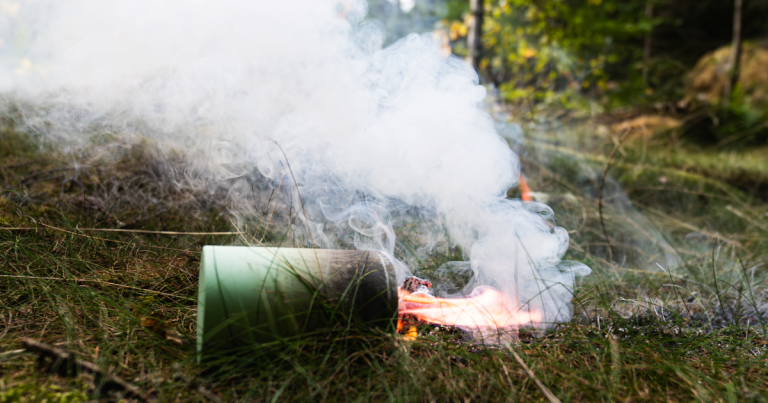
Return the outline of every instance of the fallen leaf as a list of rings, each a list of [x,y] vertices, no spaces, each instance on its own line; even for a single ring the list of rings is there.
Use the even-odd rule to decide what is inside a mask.
[[[180,345],[184,343],[181,333],[172,327],[172,325],[167,322],[162,314],[154,311],[152,314],[141,317],[139,321],[140,325],[148,330],[161,336],[168,340]]]

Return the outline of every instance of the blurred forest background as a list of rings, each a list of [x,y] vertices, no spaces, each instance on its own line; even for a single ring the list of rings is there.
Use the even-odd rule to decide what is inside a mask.
[[[693,141],[695,145],[743,146],[764,143],[768,137],[768,0],[451,0],[443,1],[379,0],[370,2],[371,16],[385,22],[388,38],[399,38],[409,30],[434,31],[441,39],[445,48],[473,63],[484,82],[496,91],[498,101],[520,119],[550,118],[553,112],[559,117],[572,118],[609,114],[625,122],[618,130],[640,126],[651,131],[674,129],[675,137]]]

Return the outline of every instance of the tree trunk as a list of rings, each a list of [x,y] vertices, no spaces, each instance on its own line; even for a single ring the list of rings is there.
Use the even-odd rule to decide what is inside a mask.
[[[647,87],[648,85],[647,79],[651,54],[652,46],[652,31],[649,31],[646,35],[644,44],[643,55],[643,62],[642,79],[645,86]],[[651,0],[649,0],[646,6],[645,12],[645,16],[649,19],[653,17],[653,4]]]
[[[468,51],[467,60],[479,74],[479,67],[482,50],[481,43],[484,8],[484,0],[470,0],[470,7],[473,16],[472,23],[468,34],[467,41]]]
[[[741,49],[741,34],[742,10],[743,0],[734,0],[733,29],[733,33],[731,51],[726,71],[727,77],[726,77],[722,101],[722,104],[725,108],[729,106],[732,92],[738,80],[740,65],[739,65]]]

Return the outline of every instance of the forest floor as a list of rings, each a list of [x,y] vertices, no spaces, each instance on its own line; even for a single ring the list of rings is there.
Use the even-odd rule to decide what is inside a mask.
[[[0,127],[0,370],[0,402],[27,401],[70,402],[112,398],[103,380],[89,375],[63,376],[40,371],[37,354],[24,352],[21,338],[30,338],[63,349],[136,387],[143,399],[165,401],[556,401],[768,401],[768,303],[766,263],[768,220],[765,149],[720,150],[681,144],[664,135],[613,133],[591,122],[564,126],[523,126],[523,134],[510,142],[521,158],[522,170],[537,199],[553,207],[558,224],[570,232],[571,246],[565,258],[587,263],[594,271],[580,283],[574,298],[575,318],[540,336],[522,332],[515,344],[486,347],[462,342],[459,335],[423,327],[414,342],[397,335],[354,328],[335,328],[315,337],[255,347],[235,358],[197,364],[195,339],[199,258],[202,245],[239,243],[236,235],[209,235],[232,230],[221,202],[166,185],[149,154],[139,148],[123,158],[93,166],[75,166],[63,152],[39,147],[5,120]],[[452,257],[435,254],[420,270],[427,273]]]

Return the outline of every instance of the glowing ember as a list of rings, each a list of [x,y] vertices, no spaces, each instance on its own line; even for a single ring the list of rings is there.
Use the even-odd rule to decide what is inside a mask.
[[[411,316],[422,322],[458,327],[466,329],[507,329],[518,328],[530,323],[540,323],[541,315],[537,312],[512,311],[505,306],[502,292],[490,287],[484,287],[473,294],[465,297],[455,298],[439,298],[423,293],[414,293],[404,290],[399,290],[400,305],[399,310],[400,317]]]
[[[497,289],[490,287],[477,288],[474,293],[466,297],[452,298],[438,298],[431,295],[432,283],[427,280],[416,277],[408,277],[399,288],[399,313],[397,325],[397,333],[401,334],[406,340],[415,340],[418,334],[416,325],[425,323],[456,327],[471,331],[478,330],[481,334],[501,330],[514,330],[529,324],[539,324],[542,319],[540,312],[527,312],[516,309],[512,309],[504,304],[504,295]],[[533,200],[532,192],[524,178],[520,175],[519,182],[522,200],[528,202]]]

